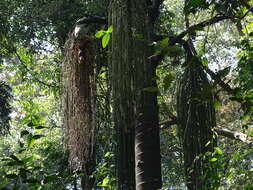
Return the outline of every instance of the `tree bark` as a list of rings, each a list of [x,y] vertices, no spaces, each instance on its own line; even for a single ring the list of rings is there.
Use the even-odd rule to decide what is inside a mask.
[[[131,21],[130,2],[122,0],[116,1],[116,0],[111,3],[111,11],[109,19],[109,24],[113,26],[113,32],[110,46],[111,48],[111,53],[109,56],[112,90],[113,108],[113,117],[114,123],[117,133],[117,166],[118,188],[120,190],[135,190],[135,174],[134,170],[135,166],[134,155],[134,141],[135,121],[134,104],[135,106],[134,95],[134,86],[133,82],[134,76],[134,69],[133,60],[134,62],[133,52],[137,50],[133,45],[133,40],[131,28]]]
[[[146,0],[141,0],[137,1],[133,0],[113,0],[111,7],[110,23],[113,25],[114,30],[112,35],[111,50],[111,77],[114,103],[113,105],[115,126],[118,132],[118,166],[119,190],[131,190],[135,189],[140,190],[156,190],[161,188],[161,167],[160,146],[158,117],[157,92],[152,92],[144,89],[150,87],[156,87],[155,76],[155,65],[148,61],[148,58],[151,54],[149,43],[150,36],[149,32],[150,28],[147,21],[148,18]]]

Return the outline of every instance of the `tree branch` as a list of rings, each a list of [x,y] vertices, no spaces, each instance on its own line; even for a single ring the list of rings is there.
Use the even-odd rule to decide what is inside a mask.
[[[184,37],[188,34],[197,30],[201,28],[203,28],[219,22],[227,19],[231,19],[231,17],[224,15],[218,16],[220,15],[217,15],[212,18],[208,20],[202,22],[195,25],[190,26],[188,29],[182,32],[178,35],[173,38],[171,44],[174,45],[175,43],[179,43],[182,38],[183,40],[183,36]]]
[[[233,131],[229,130],[229,129],[217,127],[216,130],[217,134],[222,136],[227,137],[234,140],[238,140],[242,142],[247,144],[251,144],[252,146],[253,142],[253,139],[247,135],[241,132]]]
[[[252,145],[253,143],[253,139],[247,135],[241,132],[233,131],[225,128],[217,127],[216,126],[215,131],[216,131],[218,135],[226,137],[233,140],[237,140],[247,144]],[[178,123],[177,119],[173,119],[171,120],[170,120],[159,123],[160,128],[163,129],[167,129],[171,126],[177,124],[179,124]]]
[[[213,80],[217,81],[217,84],[221,87],[227,92],[231,95],[234,93],[234,89],[232,88],[220,78],[220,76],[216,74],[211,70],[207,67],[206,69],[205,67],[205,71],[210,75]]]
[[[246,3],[244,5],[248,8],[247,12],[239,19],[241,19],[245,18],[249,13],[250,12],[252,12],[253,10],[253,5],[251,6]]]
[[[231,19],[231,17],[224,15],[221,16],[217,15],[212,18],[208,20],[202,22],[198,24],[191,26],[187,29],[179,34],[180,35],[174,36],[169,36],[169,42],[168,46],[174,46],[176,43],[184,45],[186,41],[182,39],[186,36],[186,35],[195,31],[201,28],[203,28],[219,22],[223,20],[230,19]],[[149,57],[150,60],[156,62],[158,61],[159,63],[163,58],[164,60],[165,55],[159,54],[161,55],[153,55]],[[153,36],[157,39],[161,39],[161,36],[157,36],[155,35]],[[168,47],[163,47],[166,48]]]

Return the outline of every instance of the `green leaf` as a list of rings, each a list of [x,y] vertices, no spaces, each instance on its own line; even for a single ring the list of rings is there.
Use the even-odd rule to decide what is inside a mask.
[[[27,157],[22,160],[24,163],[27,163],[33,160],[34,159],[40,159],[40,156],[38,155],[34,155]]]
[[[234,173],[232,172],[228,172],[226,175],[227,180],[228,179],[232,179],[234,177]]]
[[[151,86],[151,87],[144,88],[143,90],[149,92],[158,92],[160,90],[156,87]]]
[[[237,153],[233,155],[233,159],[236,160],[240,160],[241,158],[240,154]]]
[[[247,134],[247,135],[252,136],[253,136],[253,131],[249,131]]]
[[[107,31],[108,33],[112,33],[113,31],[113,26],[110,26]]]
[[[27,137],[27,144],[28,148],[31,148],[35,142],[35,139],[34,139],[32,134],[29,134]]]
[[[201,62],[204,67],[208,67],[208,62],[207,58],[203,58],[201,61]]]
[[[169,38],[165,38],[163,39],[157,43],[160,48],[163,48],[167,46],[169,42]]]
[[[154,46],[155,54],[157,55],[161,54],[162,50],[167,46],[168,46],[169,38],[165,38],[157,42],[154,42],[155,45]]]
[[[107,187],[109,182],[109,178],[104,178],[102,183],[101,186],[103,187]]]
[[[103,30],[99,30],[101,31],[98,31],[95,35],[96,38],[101,38],[106,32]]]
[[[111,153],[109,152],[107,152],[104,157],[110,157]]]
[[[214,162],[218,160],[216,157],[214,157],[209,160],[212,162]]]
[[[102,41],[102,47],[105,48],[108,44],[110,40],[110,35],[111,34],[107,33],[103,36]]]
[[[214,147],[215,152],[221,155],[222,153],[223,155],[223,150],[222,152],[221,148],[217,147]]]

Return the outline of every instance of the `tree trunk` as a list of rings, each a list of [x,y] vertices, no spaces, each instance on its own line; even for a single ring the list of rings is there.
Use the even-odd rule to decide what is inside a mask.
[[[114,0],[111,5],[110,24],[113,25],[113,30],[111,44],[111,55],[109,56],[111,77],[112,89],[113,106],[114,124],[117,131],[117,165],[118,187],[119,190],[135,190],[135,174],[134,170],[135,166],[134,155],[134,130],[135,126],[134,103],[134,90],[133,78],[134,74],[133,55],[133,51],[136,47],[133,47],[133,41],[131,29],[131,22],[129,8],[129,2],[122,0],[118,1]]]
[[[95,96],[96,92],[95,83],[95,68],[94,63],[95,59],[94,43],[89,36],[76,40],[72,33],[66,43],[66,49],[65,58],[62,71],[63,101],[63,124],[66,130],[67,142],[69,153],[69,160],[70,166],[73,171],[79,171],[85,174],[81,179],[81,183],[82,189],[91,190],[94,183],[94,179],[90,177],[95,167],[94,153],[95,153],[94,147],[95,143],[95,121],[96,107]]]
[[[148,61],[148,57],[151,55],[149,43],[150,43],[148,30],[147,17],[147,6],[145,0],[141,0],[137,1],[133,0],[113,0],[111,8],[110,22],[114,28],[111,45],[111,75],[114,105],[113,103],[115,126],[118,132],[118,168],[119,190],[131,190],[135,189],[135,178],[136,180],[136,190],[155,190],[161,188],[161,168],[160,147],[158,117],[157,93],[143,90],[151,86],[156,87],[155,78],[155,66]]]
[[[187,59],[188,64],[180,82],[178,92],[178,98],[177,103],[178,111],[179,133],[183,148],[186,180],[187,186],[189,190],[206,189],[212,189],[212,184],[208,178],[215,176],[215,169],[212,168],[209,161],[208,152],[213,152],[213,149],[216,144],[216,137],[214,133],[214,128],[216,124],[215,119],[215,112],[214,108],[212,90],[206,75],[203,70],[201,63],[196,57],[191,57]]]

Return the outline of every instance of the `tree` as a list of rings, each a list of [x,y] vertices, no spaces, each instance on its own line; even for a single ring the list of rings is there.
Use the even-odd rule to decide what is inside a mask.
[[[155,77],[156,65],[147,59],[151,54],[149,45],[153,32],[151,23],[147,22],[149,18],[147,17],[148,11],[146,1],[122,1],[112,1],[112,6],[110,18],[110,22],[114,29],[111,45],[111,74],[114,104],[113,102],[115,126],[118,132],[118,167],[119,189],[135,189],[134,170],[135,169],[136,189],[157,189],[161,188],[160,144],[159,137],[158,115],[157,96]]]
[[[252,0],[229,1],[211,0],[171,0],[111,1],[111,9],[107,12],[108,0],[81,0],[69,1],[61,0],[35,1],[1,0],[0,5],[0,78],[12,87],[13,103],[13,111],[9,118],[10,108],[6,113],[3,106],[0,115],[5,119],[0,121],[11,121],[10,135],[1,136],[0,143],[1,166],[0,173],[0,189],[81,189],[81,180],[83,188],[100,190],[105,189],[114,190],[117,181],[122,189],[156,189],[161,187],[160,176],[159,151],[162,155],[162,171],[164,187],[170,189],[217,189],[252,189],[252,137],[253,131],[252,118],[253,114],[252,71]],[[101,29],[98,24],[89,24],[89,35],[81,39],[68,36],[68,32],[74,29],[76,20],[84,16],[95,19],[102,17],[103,27],[99,35],[103,34],[102,47],[112,38],[109,49],[99,49],[93,36],[97,30]],[[59,92],[63,95],[66,114],[62,121],[70,127],[61,128]],[[61,139],[67,140],[69,135],[69,145],[77,145],[76,149],[69,149],[70,155]],[[79,158],[73,162],[72,169],[78,169],[78,172],[69,172],[68,159]],[[0,103],[4,105],[6,98],[0,84]],[[96,71],[79,63],[95,62]],[[159,150],[159,134],[158,113],[162,130],[161,135],[161,150]],[[96,141],[90,141],[95,134],[87,135],[96,126]],[[115,177],[114,159],[118,161],[118,177]],[[176,88],[178,92],[178,115],[176,115]],[[63,51],[66,39],[67,40],[66,58]],[[59,73],[61,65],[65,69],[64,74]],[[107,32],[107,16],[108,12],[110,21]],[[94,97],[96,110],[91,107]],[[9,125],[5,125],[3,132],[9,129]],[[66,89],[59,90],[63,83]],[[114,122],[112,122],[112,110],[114,114]],[[184,146],[180,146],[178,136]],[[114,155],[116,144],[118,152]],[[89,118],[97,124],[91,124]],[[214,106],[217,112],[214,117]],[[87,56],[93,52],[94,56]],[[110,63],[108,68],[107,57]],[[111,86],[113,93],[111,97]],[[80,123],[89,120],[84,124]]]

